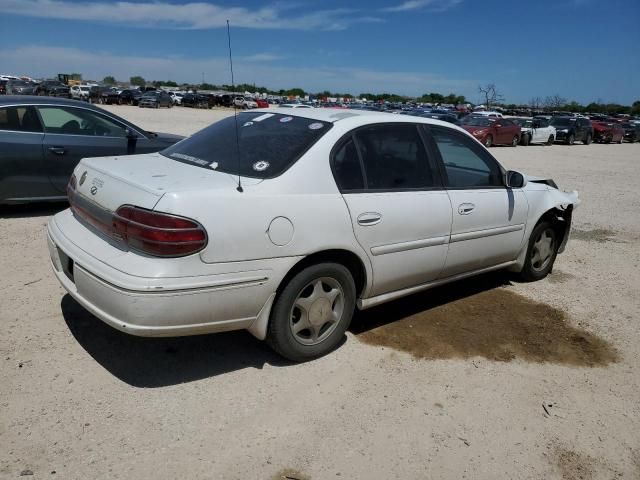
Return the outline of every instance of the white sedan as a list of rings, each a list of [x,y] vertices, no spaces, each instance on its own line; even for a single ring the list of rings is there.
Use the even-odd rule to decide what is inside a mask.
[[[568,240],[572,213],[579,202],[577,192],[563,193],[552,181],[505,170],[483,146],[461,128],[436,120],[364,111],[338,111],[327,109],[292,109],[283,114],[259,109],[222,120],[159,153],[83,159],[67,186],[71,208],[53,216],[48,225],[48,242],[54,272],[65,289],[90,312],[118,330],[141,336],[173,336],[246,329],[289,359],[301,361],[323,355],[337,346],[348,327],[355,308],[364,309],[449,282],[491,270],[510,269],[529,281],[545,278]]]
[[[538,117],[539,118],[517,117],[513,117],[509,119],[521,127],[522,134],[520,143],[523,145],[528,145],[534,143],[540,143],[549,145],[553,145],[556,137],[556,128],[550,124],[546,118]]]

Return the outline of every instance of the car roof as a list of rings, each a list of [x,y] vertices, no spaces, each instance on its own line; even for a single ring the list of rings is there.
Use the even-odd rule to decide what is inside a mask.
[[[51,105],[74,106],[81,106],[85,108],[93,109],[99,111],[104,111],[88,103],[76,100],[57,97],[36,96],[24,95],[4,95],[0,97],[0,106],[9,105]]]

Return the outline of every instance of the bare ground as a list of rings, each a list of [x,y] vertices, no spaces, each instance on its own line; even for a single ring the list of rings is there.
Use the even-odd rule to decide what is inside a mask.
[[[491,151],[508,167],[553,177],[562,188],[579,190],[583,203],[575,215],[576,232],[550,278],[531,284],[516,283],[509,275],[489,275],[441,288],[358,314],[342,347],[326,357],[306,364],[290,365],[271,353],[265,345],[243,332],[173,339],[141,339],[110,329],[78,306],[57,284],[50,270],[44,234],[47,217],[65,206],[33,206],[0,209],[0,425],[0,478],[39,478],[90,479],[169,478],[278,479],[393,478],[560,479],[640,478],[640,296],[640,208],[639,175],[640,145],[610,145],[495,148]],[[230,111],[146,110],[129,107],[110,107],[146,129],[188,134]]]

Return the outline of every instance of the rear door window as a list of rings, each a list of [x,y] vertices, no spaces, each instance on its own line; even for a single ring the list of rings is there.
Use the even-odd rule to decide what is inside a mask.
[[[254,113],[246,112],[220,120],[190,137],[160,152],[168,158],[195,166],[253,178],[272,178],[281,174],[292,165],[332,127],[332,123],[306,118],[273,113]]]
[[[386,124],[363,128],[357,131],[356,136],[362,158],[368,190],[396,190],[430,188],[436,187],[433,171],[430,166],[424,145],[417,126],[413,124]]]

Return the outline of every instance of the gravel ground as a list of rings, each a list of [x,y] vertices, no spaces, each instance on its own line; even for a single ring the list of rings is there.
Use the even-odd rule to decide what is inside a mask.
[[[0,478],[122,479],[138,478],[241,479],[422,479],[426,478],[477,479],[583,479],[640,478],[640,327],[640,247],[640,145],[496,147],[491,151],[508,167],[553,177],[562,188],[579,190],[583,203],[574,215],[575,234],[550,277],[534,284],[519,284],[506,275],[489,275],[434,290],[357,315],[344,343],[336,352],[310,363],[291,366],[246,332],[171,339],[141,339],[114,331],[84,311],[60,288],[51,271],[43,232],[49,216],[65,206],[12,207],[0,210],[0,415]],[[181,109],[153,110],[113,106],[111,110],[150,130],[189,134],[231,111]]]

